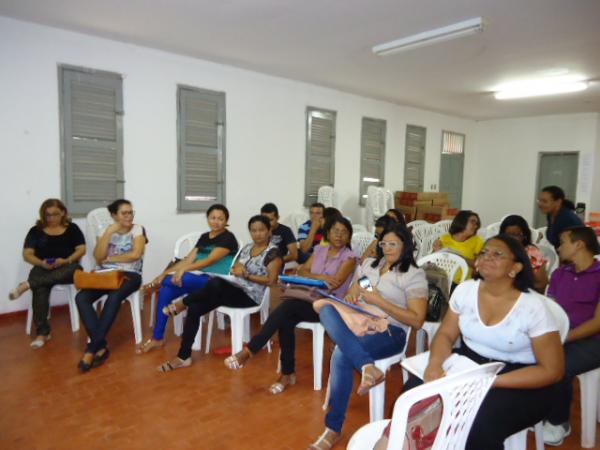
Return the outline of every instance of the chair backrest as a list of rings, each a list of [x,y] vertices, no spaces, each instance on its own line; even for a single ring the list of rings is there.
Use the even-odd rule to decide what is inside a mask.
[[[409,410],[417,402],[435,395],[441,395],[443,406],[443,411],[440,425],[431,450],[460,450],[464,449],[469,432],[479,408],[485,396],[504,364],[495,362],[481,365],[477,367],[454,375],[450,375],[422,385],[403,393],[396,401],[392,416],[388,450],[402,450],[405,438]]]
[[[373,234],[369,232],[355,232],[352,236],[351,242],[351,246],[354,253],[359,259],[363,254],[371,243],[375,239]]]
[[[185,258],[195,245],[198,240],[203,233],[199,231],[195,231],[186,234],[178,238],[175,243],[174,250],[174,257],[181,259]]]
[[[486,239],[490,238],[497,235],[499,232],[501,222],[496,222],[491,224],[486,227]]]
[[[417,253],[416,260],[432,254],[433,250],[433,244],[439,237],[439,235],[429,233],[419,242],[417,242],[417,247],[418,251]]]
[[[546,300],[546,304],[553,316],[559,329],[560,336],[563,343],[565,342],[567,335],[569,331],[570,323],[568,316],[562,307],[554,300],[550,298],[542,296]]]
[[[440,220],[432,225],[436,232],[440,235],[448,233],[450,227],[452,223],[452,220]]]
[[[546,268],[548,275],[549,275],[558,267],[559,259],[557,254],[553,246],[542,243],[537,244],[537,246],[542,252],[544,256],[548,261]]]
[[[537,228],[538,234],[538,240],[535,242],[538,243],[549,243],[546,238],[546,234],[547,228],[546,226],[544,227]]]
[[[430,224],[430,223],[424,220],[414,220],[414,221],[407,223],[407,227],[411,227],[413,228],[421,225],[425,225],[429,226]]]
[[[88,213],[86,219],[86,236],[89,240],[88,245],[91,247],[92,251],[95,246],[97,237],[99,237],[107,227],[111,225],[114,221],[110,213],[106,207],[101,207],[93,210]]]
[[[465,259],[452,253],[440,251],[420,258],[417,262],[418,266],[423,266],[428,262],[432,263],[446,271],[449,282],[453,281],[457,271],[461,268],[461,278],[460,282],[463,282],[467,278],[469,268]]]
[[[321,186],[318,190],[317,201],[325,205],[325,207],[337,207],[337,198],[335,190],[332,186]]]
[[[391,190],[387,189],[383,190],[385,202],[385,209],[387,210],[392,209],[395,207],[394,200],[394,195]]]
[[[296,238],[300,226],[305,222],[309,220],[310,216],[306,210],[302,210],[291,214],[291,215],[287,220],[287,222],[292,229],[292,230]]]
[[[366,225],[368,230],[374,230],[374,223],[376,219],[384,215],[387,210],[384,189],[377,186],[369,186],[367,189],[366,212]]]

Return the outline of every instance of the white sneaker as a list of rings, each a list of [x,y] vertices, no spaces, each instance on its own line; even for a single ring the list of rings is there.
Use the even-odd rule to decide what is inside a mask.
[[[543,424],[543,436],[545,444],[552,446],[559,446],[563,443],[565,438],[571,434],[571,427],[569,423],[558,425],[554,425],[547,421]]]

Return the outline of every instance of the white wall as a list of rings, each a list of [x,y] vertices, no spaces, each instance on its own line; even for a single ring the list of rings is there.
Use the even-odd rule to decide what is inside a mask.
[[[124,135],[125,195],[134,202],[138,222],[146,226],[150,239],[144,271],[145,279],[155,275],[170,257],[174,241],[179,235],[206,226],[201,214],[178,214],[176,210],[176,85],[182,84],[225,92],[227,113],[227,204],[231,212],[231,229],[240,239],[248,240],[244,222],[265,202],[272,201],[279,206],[282,218],[299,209],[303,200],[305,149],[305,112],[307,105],[337,110],[336,175],[335,183],[344,212],[355,220],[361,220],[362,212],[357,206],[361,117],[366,116],[387,120],[386,186],[394,190],[402,188],[405,128],[408,123],[427,127],[425,186],[438,183],[442,128],[473,136],[476,123],[472,121],[374,100],[316,86],[127,44],[17,21],[0,17],[0,59],[4,62],[0,71],[0,133],[2,137],[2,162],[0,176],[5,220],[0,237],[0,313],[25,308],[30,296],[9,304],[5,293],[26,277],[28,268],[20,259],[22,241],[28,228],[33,225],[39,205],[46,197],[60,197],[60,144],[57,67],[60,63],[121,73],[124,78]]]
[[[597,176],[600,162],[600,148],[598,137],[600,115],[596,113],[588,113],[486,121],[477,123],[475,135],[476,149],[466,163],[463,203],[465,208],[476,210],[480,215],[484,224],[497,221],[504,215],[509,213],[520,214],[529,221],[533,220],[538,158],[539,152],[580,151],[577,196],[574,201],[585,202],[589,210],[600,210],[600,194],[592,195],[593,191],[598,192],[600,181]],[[585,183],[586,171],[589,176]]]

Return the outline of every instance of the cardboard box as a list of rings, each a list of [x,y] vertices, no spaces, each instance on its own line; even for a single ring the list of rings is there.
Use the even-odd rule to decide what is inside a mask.
[[[449,206],[449,202],[447,198],[436,198],[432,200],[432,206]]]
[[[416,217],[417,219],[426,220],[424,215],[435,215],[440,217],[440,221],[442,216],[448,215],[448,208],[445,206],[423,206],[417,208],[417,212]]]

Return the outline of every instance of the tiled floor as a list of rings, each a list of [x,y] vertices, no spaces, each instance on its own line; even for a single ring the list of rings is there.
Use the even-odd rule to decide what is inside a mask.
[[[135,356],[130,311],[125,304],[108,339],[113,353],[105,365],[81,375],[76,367],[86,340],[85,332],[71,333],[67,308],[54,308],[52,314],[53,338],[43,349],[32,351],[24,331],[25,315],[0,316],[0,449],[50,450],[81,449],[200,449],[204,450],[275,449],[305,449],[322,430],[324,391],[313,391],[311,333],[298,329],[297,385],[280,395],[272,396],[266,389],[276,378],[277,350],[270,354],[264,351],[238,372],[229,371],[223,364],[223,357],[195,352],[193,367],[166,374],[158,373],[154,368],[176,353],[178,341],[169,329],[167,346],[143,356]],[[345,439],[335,447],[343,450],[353,431],[368,421],[368,397],[352,396],[344,433]],[[387,380],[387,415],[401,389],[400,368],[393,368]],[[561,449],[579,449],[579,418],[575,413],[574,432]],[[215,330],[213,342],[217,347],[228,343],[229,332]],[[329,342],[325,353],[328,361],[330,347]],[[146,307],[144,324],[148,324]],[[535,448],[530,439],[529,448]]]

